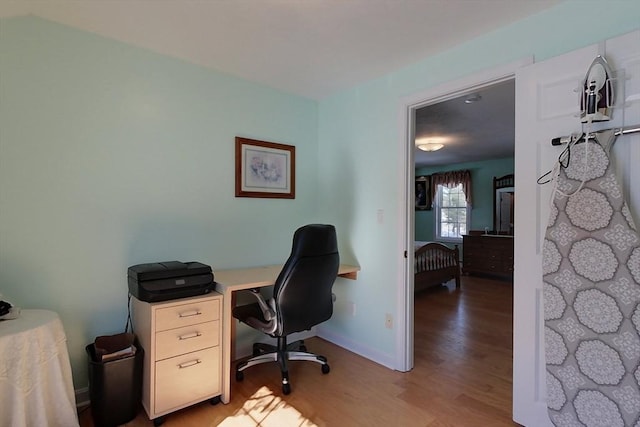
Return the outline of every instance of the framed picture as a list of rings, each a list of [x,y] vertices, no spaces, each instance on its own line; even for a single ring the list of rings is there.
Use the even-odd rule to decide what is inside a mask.
[[[431,193],[430,189],[431,183],[430,176],[421,176],[415,178],[415,210],[431,210],[431,199],[430,195]]]
[[[295,147],[293,146],[244,138],[236,137],[235,158],[236,156],[235,197],[280,198],[295,199]]]

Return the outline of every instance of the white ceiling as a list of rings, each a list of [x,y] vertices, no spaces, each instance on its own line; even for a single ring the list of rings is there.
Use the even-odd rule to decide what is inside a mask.
[[[316,99],[388,73],[557,4],[561,0],[0,0],[0,17],[30,14],[182,59],[292,93]]]
[[[30,14],[214,69],[290,93],[317,99],[389,73],[557,4],[562,0],[0,0],[0,18]],[[513,154],[513,139],[505,138],[514,122],[504,123],[510,113],[502,114],[510,106],[499,103],[514,96],[502,93],[495,96],[486,94],[481,104],[464,107],[480,107],[486,116],[475,114],[473,108],[454,109],[452,101],[418,111],[417,136],[424,132],[455,133],[446,149],[428,155],[416,149],[416,165],[437,165],[508,156]]]

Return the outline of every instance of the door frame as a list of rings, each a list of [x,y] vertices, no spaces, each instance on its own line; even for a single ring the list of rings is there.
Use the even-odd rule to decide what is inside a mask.
[[[401,99],[398,114],[401,157],[403,161],[399,193],[403,195],[404,203],[404,214],[399,216],[400,221],[399,228],[400,232],[398,245],[406,255],[401,258],[397,291],[397,300],[398,327],[396,335],[396,369],[403,372],[411,370],[414,364],[414,276],[413,272],[414,256],[413,243],[415,234],[414,185],[415,174],[414,153],[415,127],[415,111],[420,108],[443,101],[498,83],[516,78],[516,70],[534,63],[534,57],[530,56],[513,62],[475,73],[453,81],[446,82]]]

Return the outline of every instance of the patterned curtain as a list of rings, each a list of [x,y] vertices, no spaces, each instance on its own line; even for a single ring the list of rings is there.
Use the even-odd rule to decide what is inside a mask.
[[[431,174],[432,185],[431,186],[431,201],[435,200],[436,192],[439,184],[449,188],[453,188],[461,184],[465,195],[467,204],[471,206],[471,174],[469,170],[463,170],[459,171],[454,171]]]

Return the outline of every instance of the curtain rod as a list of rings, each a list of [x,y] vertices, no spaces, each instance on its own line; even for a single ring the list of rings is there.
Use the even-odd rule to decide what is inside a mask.
[[[570,136],[557,137],[552,139],[551,142],[552,145],[555,146],[566,144],[572,141],[574,135],[568,135]],[[629,134],[633,133],[640,132],[640,126],[636,126],[632,127],[620,128],[615,131],[615,135],[618,136],[624,134]],[[607,130],[612,130],[607,128],[606,130],[602,130],[595,132],[589,133],[587,138],[591,139],[595,138],[597,133],[603,132]]]

